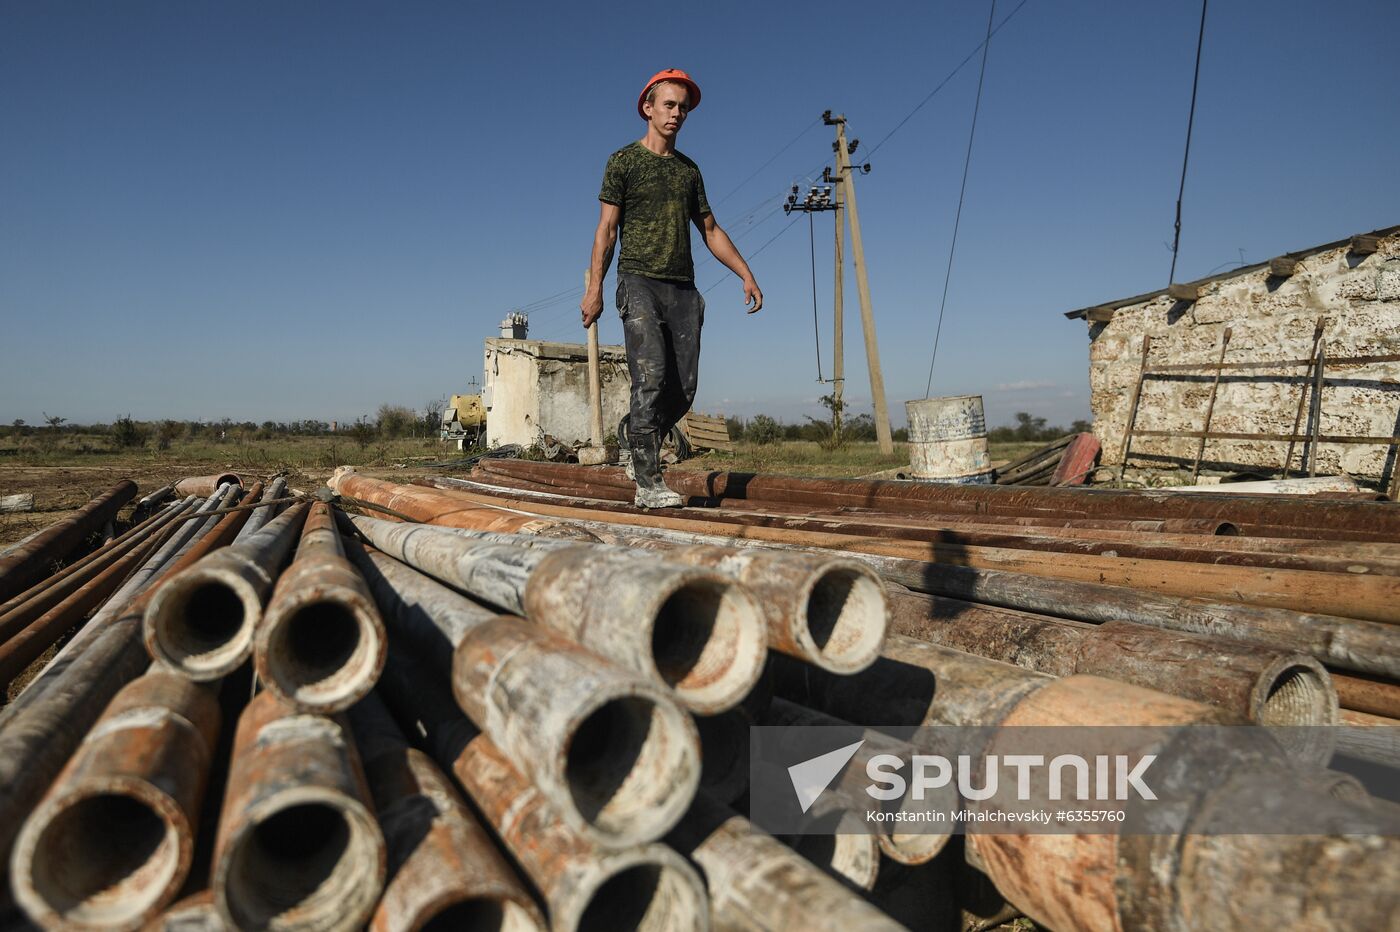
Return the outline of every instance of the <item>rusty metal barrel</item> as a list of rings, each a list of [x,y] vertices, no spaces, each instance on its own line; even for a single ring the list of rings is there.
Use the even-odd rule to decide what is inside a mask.
[[[294,930],[349,930],[359,928],[370,916],[380,896],[386,873],[385,848],[352,734],[343,719],[302,713],[265,691],[251,701],[239,719],[215,850],[211,884],[220,915],[234,928]]]
[[[177,895],[190,870],[199,815],[220,724],[220,709],[209,688],[164,671],[154,671],[130,683],[117,694],[37,809],[28,817],[16,843],[10,871],[16,899],[32,920],[46,928],[137,929],[154,918]]]

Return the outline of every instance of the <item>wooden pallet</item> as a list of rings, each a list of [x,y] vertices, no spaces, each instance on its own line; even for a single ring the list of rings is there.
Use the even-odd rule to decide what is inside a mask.
[[[726,423],[722,417],[704,415],[691,412],[684,416],[680,424],[693,449],[710,449],[726,452],[734,452],[734,444],[729,436]]]

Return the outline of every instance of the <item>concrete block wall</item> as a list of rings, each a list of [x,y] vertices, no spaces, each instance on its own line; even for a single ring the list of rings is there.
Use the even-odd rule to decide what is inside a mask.
[[[547,434],[566,444],[585,443],[591,438],[586,345],[490,337],[484,343],[485,400],[488,408],[487,439],[490,447],[511,443],[529,447]],[[604,435],[614,434],[619,421],[628,411],[631,384],[623,346],[602,346],[600,350]]]
[[[1148,365],[1216,362],[1225,328],[1233,330],[1224,360],[1241,362],[1309,358],[1317,318],[1327,318],[1323,338],[1328,358],[1376,354],[1400,354],[1400,233],[1393,232],[1382,238],[1378,252],[1360,257],[1343,246],[1303,257],[1291,278],[1270,278],[1267,266],[1210,282],[1194,305],[1175,301],[1164,295],[1118,308],[1108,323],[1090,323],[1090,382],[1094,429],[1103,447],[1102,465],[1118,465],[1133,391],[1140,370],[1143,336],[1153,336]],[[1320,424],[1322,435],[1400,436],[1400,362],[1361,366],[1326,367]],[[1306,377],[1306,366],[1227,371],[1221,377],[1211,431],[1285,434],[1291,431]],[[1211,372],[1150,378],[1144,382],[1136,424],[1138,429],[1201,430],[1213,377]],[[1396,458],[1393,447],[1321,444],[1317,453],[1318,474],[1344,473],[1374,482],[1390,479]],[[1256,440],[1209,440],[1202,468],[1281,470],[1288,443]],[[1128,469],[1189,469],[1199,442],[1196,438],[1133,437]],[[1300,432],[1310,432],[1312,424],[1305,409]],[[1294,450],[1294,470],[1301,461],[1301,443]]]

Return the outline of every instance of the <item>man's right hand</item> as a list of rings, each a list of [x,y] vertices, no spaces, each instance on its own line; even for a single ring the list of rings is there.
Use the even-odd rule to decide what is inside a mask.
[[[591,288],[586,290],[580,304],[582,323],[585,329],[589,327],[600,318],[603,308],[602,288],[596,289]]]

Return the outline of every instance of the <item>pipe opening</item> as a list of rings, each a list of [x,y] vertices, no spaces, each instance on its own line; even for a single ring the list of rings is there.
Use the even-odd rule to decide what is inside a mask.
[[[882,583],[871,574],[855,567],[839,567],[823,572],[811,589],[806,606],[807,631],[816,648],[821,665],[834,672],[856,672],[874,661],[884,640],[888,610]]]
[[[66,923],[100,925],[129,923],[156,904],[178,880],[180,853],[178,830],[164,821],[150,806],[128,795],[104,794],[85,798],[59,812],[43,830],[34,847],[30,879],[34,893]]]
[[[379,891],[377,847],[369,832],[334,804],[310,801],[279,810],[236,838],[227,879],[226,896],[231,916],[241,928],[267,928],[286,923],[285,914],[295,911],[300,920],[319,927],[329,927],[334,918],[361,912]]]
[[[1324,681],[1317,671],[1306,666],[1294,665],[1283,669],[1269,686],[1267,694],[1258,712],[1258,722],[1263,725],[1323,725],[1334,724],[1330,709],[1329,694]]]
[[[1240,532],[1239,527],[1230,522],[1221,521],[1215,528],[1214,533],[1215,536],[1239,536]]]
[[[572,734],[566,751],[565,777],[573,803],[587,823],[617,841],[639,842],[662,833],[681,815],[693,791],[697,760],[692,740],[686,734],[683,712],[638,696],[609,700],[588,715]]]
[[[195,672],[218,670],[227,664],[239,662],[252,638],[251,626],[246,625],[248,614],[244,601],[234,589],[219,580],[203,580],[176,595],[157,621],[157,635],[161,646],[169,658],[182,668]]]
[[[266,664],[269,676],[283,693],[294,701],[311,705],[335,706],[352,700],[374,679],[378,642],[368,623],[350,606],[338,601],[317,601],[301,606],[281,621],[270,634],[266,655]]]
[[[718,579],[691,579],[671,593],[658,610],[652,629],[652,652],[655,665],[664,682],[673,689],[683,704],[696,711],[707,713],[728,709],[748,692],[761,673],[766,643],[766,631],[762,626],[756,606],[744,591]]]
[[[615,932],[621,928],[640,932],[669,932],[703,927],[700,919],[706,907],[701,893],[682,870],[659,862],[642,862],[618,871],[594,891],[575,928],[580,932]]]
[[[530,932],[539,928],[518,905],[508,901],[480,898],[456,902],[439,911],[420,927],[421,932]]]
[[[795,851],[830,874],[865,890],[872,889],[876,878],[879,861],[879,846],[877,837],[870,833],[851,811],[834,806],[812,815],[803,828],[803,833],[782,839]]]

